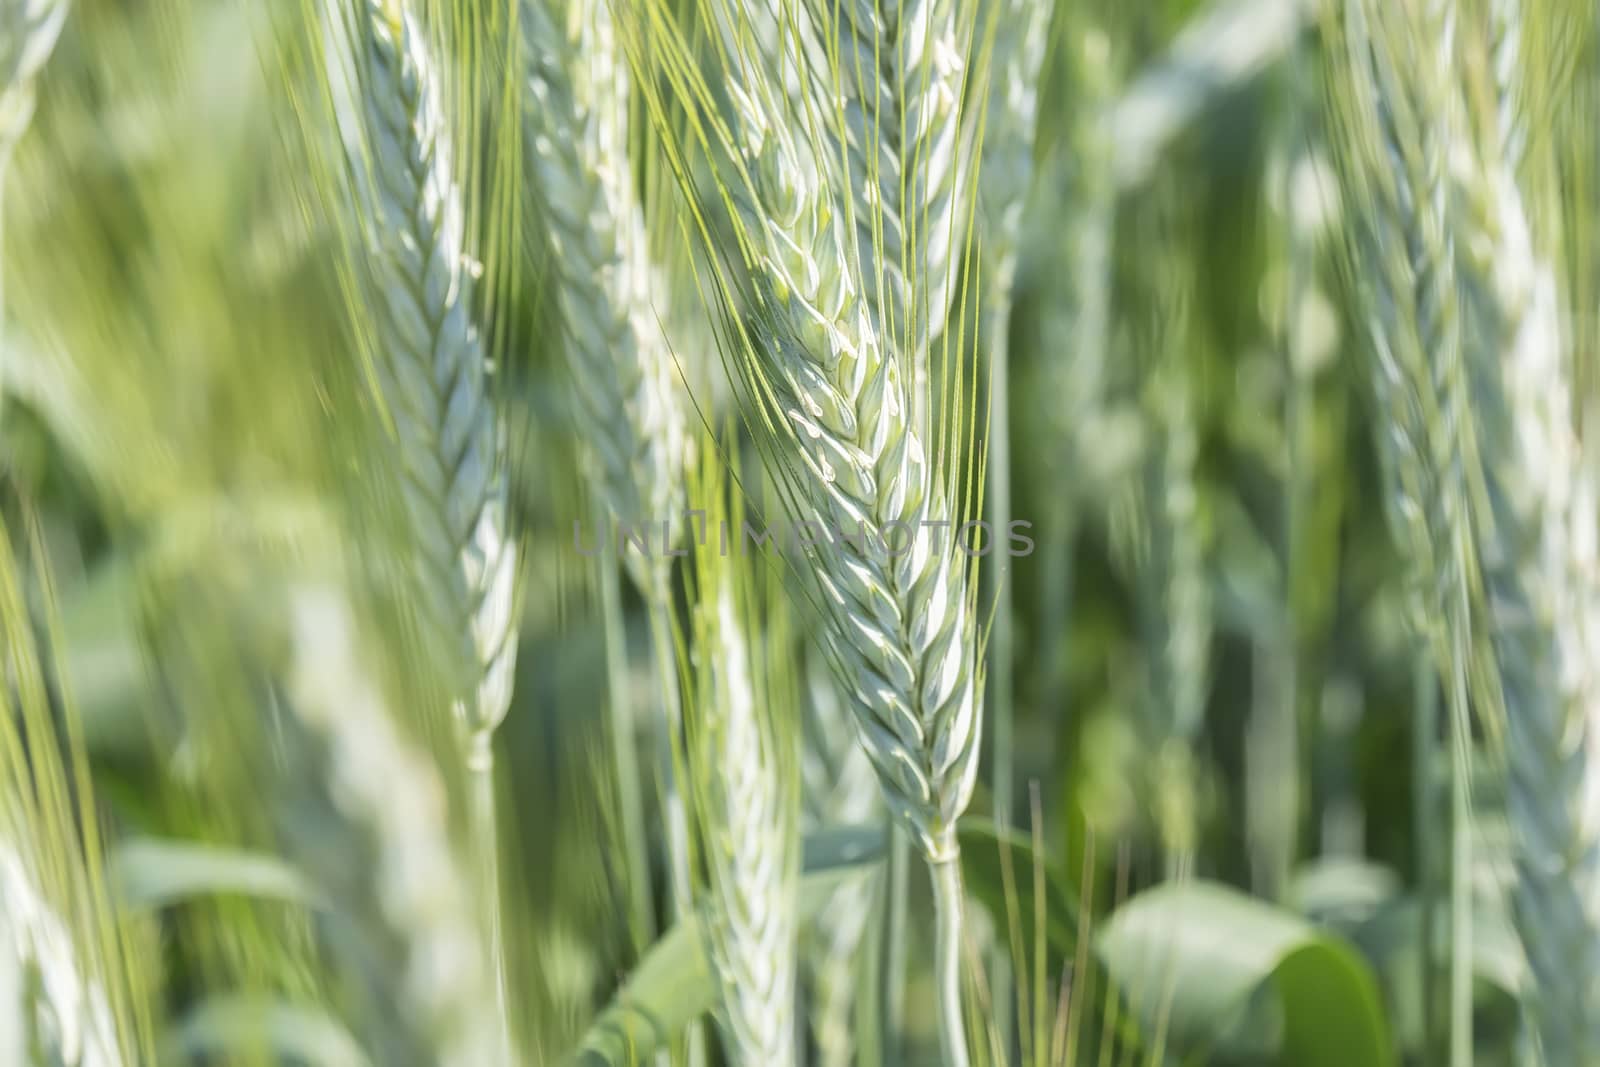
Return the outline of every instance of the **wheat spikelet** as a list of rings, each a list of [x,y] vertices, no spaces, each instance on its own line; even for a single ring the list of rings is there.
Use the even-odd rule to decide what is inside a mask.
[[[748,579],[738,588],[733,569],[702,553],[709,566],[703,569],[696,630],[700,667],[699,706],[691,728],[691,775],[697,795],[695,807],[710,880],[706,925],[712,959],[722,993],[720,1018],[730,1059],[739,1064],[786,1067],[796,1063],[796,942],[798,933],[799,797],[785,718],[782,710],[785,699],[747,636],[753,632]]]
[[[381,0],[371,0],[361,34],[364,81],[361,97],[370,160],[358,160],[372,184],[368,232],[374,243],[374,287],[379,351],[374,365],[383,401],[397,431],[403,495],[419,559],[421,612],[430,639],[454,644],[451,667],[459,672],[457,714],[476,747],[482,748],[508,708],[516,645],[512,608],[516,552],[507,532],[503,437],[493,413],[482,343],[472,317],[472,282],[465,270],[460,194],[454,183],[437,82],[422,36],[412,21]]]
[[[1467,407],[1453,238],[1448,222],[1447,156],[1458,134],[1459,108],[1446,76],[1453,61],[1453,17],[1446,3],[1349,6],[1345,28],[1353,71],[1349,104],[1340,115],[1350,157],[1340,157],[1353,203],[1370,203],[1375,216],[1357,229],[1358,286],[1365,303],[1368,338],[1377,357],[1373,379],[1384,424],[1378,446],[1387,488],[1385,502],[1392,531],[1406,552],[1414,587],[1414,620],[1448,679],[1464,673],[1467,594],[1473,584],[1470,504],[1477,453]]]
[[[808,982],[808,1015],[819,1067],[846,1067],[854,1062],[857,1050],[852,1019],[856,1001],[860,951],[869,928],[877,890],[871,877],[849,881],[835,890],[813,920],[803,949]],[[847,713],[839,701],[836,682],[815,657],[807,660],[808,717],[802,768],[805,823],[810,828],[844,824],[867,824],[878,818],[878,792],[871,765],[861,747],[853,739]]]
[[[968,16],[954,0],[917,0],[902,4],[861,2],[829,6],[831,18],[819,18],[829,46],[838,48],[838,71],[844,98],[841,117],[854,228],[854,264],[880,336],[926,362],[928,341],[939,334],[954,295],[962,235],[968,146],[963,144],[960,114],[967,54],[965,37],[971,28]]]
[[[0,166],[29,123],[34,107],[33,82],[54,48],[68,11],[68,0],[0,0]]]
[[[1600,1057],[1600,681],[1593,668],[1600,631],[1600,557],[1594,522],[1597,499],[1592,471],[1583,463],[1572,423],[1572,389],[1563,354],[1554,271],[1535,252],[1528,213],[1515,176],[1523,145],[1517,96],[1519,5],[1509,1],[1492,5],[1492,69],[1496,76],[1495,122],[1481,165],[1464,170],[1463,241],[1475,331],[1471,351],[1489,507],[1483,523],[1483,566],[1498,687],[1490,701],[1504,718],[1508,777],[1507,813],[1516,832],[1517,858],[1513,911],[1536,986],[1528,1000],[1546,1060],[1551,1063],[1588,1063]]]
[[[566,351],[592,474],[615,521],[635,529],[647,524],[652,546],[661,524],[680,521],[684,428],[675,388],[675,370],[651,306],[651,292],[664,278],[650,266],[644,219],[628,156],[626,69],[619,61],[609,5],[574,3],[562,11],[550,0],[523,0],[519,16],[530,87],[524,143],[528,167],[539,183],[560,279],[558,300],[566,335]],[[651,597],[662,597],[667,560],[628,554],[635,579]]]
[[[285,785],[283,827],[290,849],[355,926],[349,958],[367,968],[361,1016],[366,1045],[379,1063],[477,1066],[497,1062],[498,1041],[487,959],[467,887],[450,846],[442,786],[433,767],[401,736],[379,690],[362,668],[349,604],[328,586],[296,586],[287,595],[290,657],[285,678],[287,705],[304,735],[291,767],[297,776]]]

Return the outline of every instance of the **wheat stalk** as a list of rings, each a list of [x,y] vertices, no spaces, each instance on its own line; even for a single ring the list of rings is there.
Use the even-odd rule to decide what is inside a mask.
[[[996,530],[1008,529],[1011,518],[1010,487],[1010,328],[1020,231],[1032,190],[1034,145],[1038,113],[1039,83],[1052,4],[1045,0],[1011,0],[995,9],[989,28],[988,70],[983,89],[988,105],[981,140],[982,161],[978,195],[984,230],[984,251],[991,266],[984,285],[988,300],[985,325],[990,371],[991,400],[989,519]],[[1013,679],[1012,588],[1008,573],[1001,573],[997,585],[990,677],[995,791],[998,817],[1007,818],[1013,801],[1012,760]]]
[[[784,713],[789,694],[782,692],[773,667],[748,638],[761,631],[772,647],[781,641],[782,620],[768,616],[758,630],[751,576],[703,550],[699,600],[696,610],[696,647],[700,662],[697,712],[691,724],[690,775],[696,794],[695,810],[709,878],[707,925],[710,952],[722,993],[720,1018],[730,1059],[739,1065],[789,1067],[797,1062],[795,1021],[799,848],[799,782],[793,759],[792,722]]]
[[[362,114],[368,158],[353,161],[368,186],[366,231],[373,244],[372,294],[377,307],[377,357],[372,361],[381,398],[397,434],[401,492],[419,562],[418,607],[427,639],[445,647],[454,709],[473,782],[474,832],[503,1018],[508,1017],[500,946],[496,819],[494,814],[492,736],[509,708],[517,641],[513,604],[517,552],[507,530],[504,434],[492,408],[486,361],[473,315],[471,276],[466,272],[461,197],[454,180],[438,77],[420,28],[390,0],[362,0],[365,13],[357,32]]]
[[[356,926],[351,958],[370,968],[366,1034],[369,1050],[383,1063],[476,1066],[498,1062],[503,1040],[488,992],[486,958],[467,883],[462,879],[448,838],[444,794],[435,769],[399,733],[381,692],[363,668],[352,614],[344,598],[326,586],[299,585],[288,591],[289,658],[285,680],[288,706],[305,739],[293,769],[312,773],[313,783],[297,780],[285,788],[294,807],[282,822],[291,849]],[[320,804],[320,817],[308,819],[305,804]]]

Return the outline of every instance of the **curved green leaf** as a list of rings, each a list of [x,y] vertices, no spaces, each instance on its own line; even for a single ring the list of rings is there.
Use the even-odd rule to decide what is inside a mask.
[[[1389,1027],[1372,970],[1351,945],[1294,915],[1219,884],[1198,882],[1162,886],[1133,898],[1110,918],[1097,947],[1114,979],[1128,993],[1145,1027],[1172,1053],[1199,1053],[1222,1042],[1252,1006],[1266,1000],[1281,1013],[1280,1061],[1300,1067],[1390,1067],[1396,1062]]]
[[[225,848],[195,842],[138,838],[119,844],[114,853],[113,868],[118,897],[124,905],[136,909],[159,909],[202,895],[235,894],[316,906],[317,893],[298,870],[271,855]]]
[[[321,1008],[243,996],[218,996],[207,1000],[191,1011],[169,1037],[163,1061],[174,1063],[211,1063],[226,1055],[270,1053],[278,1059],[322,1067],[368,1067],[370,1060],[344,1026]]]

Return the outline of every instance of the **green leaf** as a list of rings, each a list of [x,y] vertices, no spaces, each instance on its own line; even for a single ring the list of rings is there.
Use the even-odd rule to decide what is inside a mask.
[[[621,1067],[641,1063],[715,1004],[716,990],[705,948],[701,918],[696,914],[676,924],[652,946],[610,1003],[591,1026],[575,1058],[580,1067]],[[803,870],[799,892],[802,917],[810,917],[826,904],[833,889],[846,879],[862,875],[883,858],[885,843],[881,827],[834,827],[806,834],[803,851]]]
[[[1275,1008],[1281,1015],[1280,1061],[1298,1067],[1390,1067],[1397,1061],[1373,971],[1351,945],[1291,914],[1216,883],[1195,882],[1160,886],[1132,899],[1111,917],[1097,946],[1117,984],[1129,994],[1148,1032],[1159,1035],[1157,1043],[1182,1054],[1202,1053],[1224,1041],[1254,1005]]]
[[[244,1056],[269,1053],[281,1061],[303,1063],[317,1067],[368,1067],[370,1061],[344,1026],[321,1008],[239,995],[212,997],[192,1010],[169,1037],[163,1062],[213,1062],[228,1054]]]
[[[234,894],[315,906],[318,894],[297,870],[274,856],[192,842],[138,838],[119,844],[113,856],[113,871],[119,900],[127,907],[138,909],[159,909],[203,895]]]

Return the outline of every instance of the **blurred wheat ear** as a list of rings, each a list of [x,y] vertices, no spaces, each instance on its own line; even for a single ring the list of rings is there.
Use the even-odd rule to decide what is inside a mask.
[[[1504,0],[1490,5],[1486,40],[1491,93],[1480,121],[1477,149],[1460,176],[1462,209],[1457,216],[1464,267],[1476,421],[1483,445],[1487,506],[1480,518],[1488,632],[1494,668],[1482,698],[1504,733],[1508,786],[1506,808],[1517,838],[1513,913],[1534,979],[1529,1005],[1544,1055],[1549,1063],[1590,1062],[1600,1056],[1600,689],[1594,661],[1600,606],[1600,555],[1595,540],[1596,474],[1574,431],[1573,388],[1554,266],[1537,243],[1529,204],[1519,180],[1527,144],[1528,98],[1522,54],[1522,35],[1552,13]],[[1557,207],[1543,207],[1559,223]]]
[[[656,309],[671,307],[670,278],[652,262],[631,150],[641,142],[629,126],[629,78],[619,56],[610,5],[521,0],[519,14],[526,78],[523,149],[547,226],[547,246],[557,280],[556,300],[584,467],[599,500],[603,611],[607,614],[612,751],[622,795],[622,818],[633,892],[632,924],[641,939],[656,929],[648,897],[649,868],[637,782],[633,724],[625,701],[620,596],[616,588],[616,553],[629,537],[642,534],[648,550],[624,553],[628,573],[646,600],[662,703],[657,768],[665,788],[670,904],[675,918],[685,914],[691,895],[686,816],[671,753],[681,727],[670,631],[670,552],[681,531],[685,442],[678,376]]]

